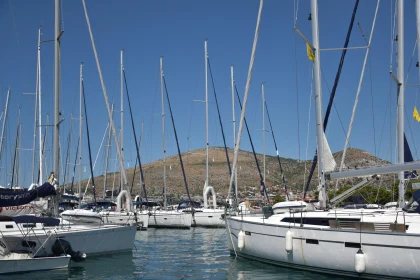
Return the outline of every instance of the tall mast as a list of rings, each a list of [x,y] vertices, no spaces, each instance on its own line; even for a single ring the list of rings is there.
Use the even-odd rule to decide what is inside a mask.
[[[209,184],[209,167],[208,163],[209,159],[209,148],[208,129],[208,72],[208,60],[207,43],[207,39],[204,46],[205,48],[204,59],[205,57],[205,101],[206,121],[206,177],[205,186],[207,187]]]
[[[59,41],[60,37],[60,9],[61,5],[60,0],[55,0],[55,32],[54,43],[55,47],[54,58],[54,93],[55,91],[54,98],[54,150],[53,154],[54,158],[53,160],[54,164],[54,174],[58,185],[60,172],[59,163],[59,132],[60,100],[60,45]],[[54,215],[58,217],[58,204],[57,197],[54,197],[55,202],[54,205]]]
[[[40,77],[40,66],[39,68],[40,62],[40,54],[41,34],[41,28],[39,28],[38,34],[38,38],[37,59],[37,71],[36,84],[35,99],[34,120],[34,138],[33,143],[32,174],[32,183],[35,183],[35,157],[36,151],[35,146],[36,148],[37,130],[37,114],[38,106]]]
[[[108,133],[107,142],[106,155],[105,172],[104,177],[103,194],[104,194],[103,196],[105,199],[106,193],[107,175],[109,158],[109,154],[111,137],[111,125],[109,120],[108,125]],[[111,107],[112,113],[114,110],[114,104],[112,104]]]
[[[126,186],[127,182],[127,179],[122,158],[119,142],[112,116],[111,107],[110,109],[108,98],[104,81],[96,48],[91,27],[89,18],[86,6],[85,0],[82,0],[83,8],[84,8],[85,16],[88,27],[90,37],[97,67],[101,84],[103,94],[107,110],[108,116],[110,120],[111,127],[114,140],[119,158],[119,162],[121,173],[120,175],[123,177],[123,181]]]
[[[69,163],[70,165],[69,159],[71,147],[71,143],[73,131],[73,115],[71,112],[70,117],[70,121],[69,134],[67,140],[67,148],[66,157],[64,165],[64,174],[63,185],[65,185],[67,181],[69,174]],[[65,186],[64,188],[64,193],[65,191]]]
[[[397,130],[398,158],[398,163],[404,163],[404,110],[404,93],[405,89],[404,74],[404,0],[397,0],[397,33],[398,37],[397,42],[397,78],[399,82],[398,89],[398,115]],[[405,203],[405,192],[404,177],[404,173],[402,170],[399,174],[399,206],[400,208],[404,207]]]
[[[40,46],[41,38],[41,26],[39,29],[39,34],[38,55],[38,89],[37,87],[38,93],[38,131],[39,153],[39,180],[38,184],[41,185],[43,182],[43,160],[42,127],[42,101],[41,96],[42,98],[41,85],[41,44]]]
[[[264,83],[261,84],[262,96],[262,123],[263,141],[263,179],[265,183],[266,181],[266,140],[265,121],[265,106],[264,87]]]
[[[162,137],[163,157],[163,182],[164,186],[163,187],[164,207],[165,211],[167,208],[166,187],[166,156],[165,135],[165,128],[164,123],[165,125],[164,118],[164,97],[163,72],[163,59],[164,58],[160,57],[160,71],[161,91],[161,107],[162,113],[161,117],[162,125]]]
[[[21,143],[21,116],[20,118],[21,113],[21,109],[19,107],[19,115],[18,134],[17,138],[16,155],[16,187],[19,187],[20,171],[20,149]]]
[[[19,106],[18,117],[18,124],[16,137],[15,144],[14,156],[13,161],[11,178],[12,178],[10,186],[10,189],[13,189],[15,183],[17,186],[17,182],[18,176],[16,175],[17,171],[18,170],[16,170],[19,165],[17,162],[18,154],[19,141],[20,127],[21,108]],[[15,180],[16,177],[16,182]]]
[[[234,149],[235,151],[236,141],[236,127],[235,108],[235,95],[234,82],[234,78],[233,65],[230,66],[231,74],[231,81],[232,101],[232,115],[233,129],[233,133]],[[235,199],[236,203],[238,199],[237,188],[237,168],[233,171],[235,172],[234,176],[235,184],[235,191],[234,189],[235,195]]]
[[[49,113],[47,113],[46,116],[46,121],[45,132],[43,144],[43,150],[45,165],[46,169],[44,172],[46,173],[43,175],[46,175],[45,178],[48,178],[49,175],[48,175],[47,171],[51,163],[50,159],[51,155],[49,153],[49,158],[48,158],[45,156],[47,152],[46,145],[48,132],[48,128],[50,125],[50,120]]]
[[[123,51],[125,50],[121,50],[120,53],[120,138],[121,148],[120,146],[121,152],[121,161],[123,162],[122,167],[123,169],[124,167],[124,155],[123,130],[123,122],[124,124],[123,117],[123,106],[124,102],[123,95],[123,72],[124,68],[123,63]],[[121,175],[124,171],[122,169],[120,172],[120,185],[122,189],[124,185],[123,176],[121,176]]]
[[[82,164],[82,140],[83,136],[82,131],[83,118],[82,113],[82,105],[83,99],[82,101],[83,87],[83,63],[81,63],[80,66],[79,87],[79,146],[78,144],[79,150],[78,152],[79,156],[78,169],[78,186],[79,204],[79,208],[80,210],[81,202],[81,184]]]
[[[7,120],[8,108],[10,97],[10,95],[11,91],[9,87],[7,95],[5,111],[3,119],[2,129],[0,143],[0,158],[1,160],[2,149],[4,141],[4,136],[6,120]]]
[[[311,0],[312,29],[312,43],[314,48],[315,56],[313,67],[314,79],[315,104],[316,120],[317,149],[318,153],[318,173],[320,181],[321,189],[320,191],[322,196],[321,207],[325,208],[327,204],[326,203],[326,188],[325,183],[323,145],[323,131],[322,108],[322,94],[321,87],[320,64],[320,55],[319,40],[318,17],[318,5],[317,0]]]
[[[141,129],[140,144],[139,143],[140,156],[141,158],[142,145],[143,141],[144,129],[144,122],[142,119],[141,124]],[[142,176],[140,174],[139,179],[140,187],[143,186]],[[166,194],[165,197],[166,199]]]

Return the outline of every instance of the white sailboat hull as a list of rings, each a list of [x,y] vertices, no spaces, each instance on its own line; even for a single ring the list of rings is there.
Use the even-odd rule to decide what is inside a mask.
[[[54,238],[59,238],[68,241],[74,251],[80,251],[87,254],[87,256],[94,255],[98,255],[132,250],[136,231],[136,226],[99,225],[75,225],[71,224],[67,226],[60,226],[56,228],[35,229],[29,232],[23,229],[23,233],[27,233],[25,240],[35,242],[34,252],[39,251],[38,256],[52,255],[51,246],[53,237],[49,237],[50,232],[56,232]],[[14,230],[2,232],[4,240],[8,243],[13,250],[24,250],[28,248],[22,247],[22,232]],[[46,242],[47,246],[42,249],[41,246]]]
[[[222,227],[226,224],[225,223],[224,219],[222,219],[222,215],[224,214],[224,210],[218,209],[200,209],[195,211],[194,213],[192,226],[201,227]]]
[[[161,228],[175,228],[190,229],[192,222],[192,217],[191,213],[185,213],[174,211],[154,211],[150,213],[149,221],[148,227]]]
[[[60,269],[67,268],[69,264],[70,260],[70,256],[62,256],[58,257],[51,257],[37,258],[15,259],[0,259],[0,274],[4,274],[24,272],[34,271],[49,270]]]
[[[73,210],[69,210],[63,211],[60,215],[61,217],[67,221],[75,223],[102,223],[102,217],[99,213],[89,210],[79,209],[75,209]]]
[[[420,262],[420,234],[416,233],[394,232],[379,232],[365,231],[361,232],[353,230],[333,229],[326,227],[310,227],[297,224],[281,225],[259,218],[249,218],[231,217],[226,220],[229,248],[232,253],[236,252],[239,256],[273,264],[340,275],[366,278],[393,279],[420,279],[420,271],[417,266]],[[360,274],[355,271],[355,256],[361,243],[365,258],[366,271]],[[292,235],[292,248],[291,252],[286,252],[286,234],[290,228]],[[245,234],[245,240],[243,249],[238,249],[238,234],[241,229]]]
[[[101,212],[104,224],[126,225],[136,225],[138,229],[147,229],[149,222],[149,215],[146,213],[137,213],[135,214],[131,212],[130,213],[110,212]]]

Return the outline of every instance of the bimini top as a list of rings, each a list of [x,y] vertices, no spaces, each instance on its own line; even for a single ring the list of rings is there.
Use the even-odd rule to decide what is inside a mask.
[[[0,216],[0,222],[9,221],[13,221],[17,224],[28,223],[41,223],[47,226],[58,226],[60,222],[60,220],[55,218],[47,217],[39,217],[28,215],[20,215],[22,216],[17,216],[13,217],[9,216]]]

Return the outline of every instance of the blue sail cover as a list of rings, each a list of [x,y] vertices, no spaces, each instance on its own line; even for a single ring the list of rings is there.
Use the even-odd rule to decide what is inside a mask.
[[[404,162],[410,162],[414,161],[408,142],[404,133]],[[416,179],[418,176],[417,171],[415,170],[411,171],[405,171],[404,174],[404,178],[409,180],[410,179]]]
[[[0,207],[18,206],[27,204],[36,199],[40,197],[44,197],[54,195],[56,195],[56,191],[54,187],[49,183],[45,183],[36,189],[32,190],[21,190],[17,191],[9,190],[0,191]]]
[[[51,226],[58,226],[60,222],[60,220],[55,218],[47,217],[39,217],[27,215],[22,215],[20,216],[10,217],[16,224],[25,223],[43,223],[44,225]]]

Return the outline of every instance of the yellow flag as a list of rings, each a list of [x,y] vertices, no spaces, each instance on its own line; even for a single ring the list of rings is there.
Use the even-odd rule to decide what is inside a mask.
[[[315,57],[309,44],[307,43],[306,42],[307,50],[307,55],[310,60],[314,61],[315,59]]]
[[[420,121],[420,116],[418,111],[416,107],[414,107],[413,116],[413,118],[417,120],[419,123]]]

